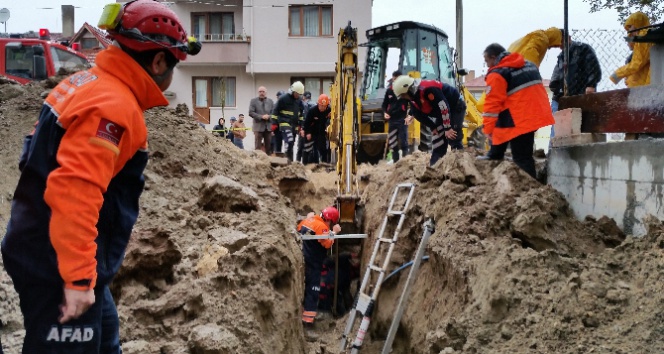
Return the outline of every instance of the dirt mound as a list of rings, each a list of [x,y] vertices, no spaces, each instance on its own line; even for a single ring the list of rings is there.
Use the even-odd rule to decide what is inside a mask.
[[[416,183],[414,198],[392,260],[394,268],[410,260],[418,244],[424,220],[432,217],[437,225],[426,252],[430,258],[422,266],[398,333],[394,353],[640,353],[664,351],[664,285],[663,278],[664,225],[652,219],[648,238],[625,238],[609,219],[576,221],[562,195],[528,177],[510,162],[476,162],[470,153],[450,153],[434,168],[427,167],[428,157],[418,152],[392,165],[360,166],[363,184],[364,228],[373,243],[395,185],[405,182]],[[335,353],[346,319],[319,321],[320,341],[305,343],[300,320],[300,305],[303,289],[303,267],[300,246],[292,235],[298,217],[334,202],[336,173],[295,164],[283,165],[261,153],[240,151],[225,139],[216,138],[198,126],[181,106],[177,110],[155,109],[145,113],[150,135],[150,160],[145,174],[147,186],[141,199],[141,212],[123,265],[112,286],[121,320],[121,335],[124,353]],[[4,235],[12,195],[19,176],[17,165],[24,135],[30,131],[41,108],[41,95],[53,82],[23,86],[0,82],[0,231]],[[4,270],[0,274],[0,331],[6,354],[18,353],[23,330],[17,297]],[[407,272],[401,272],[385,283],[363,352],[379,353]]]

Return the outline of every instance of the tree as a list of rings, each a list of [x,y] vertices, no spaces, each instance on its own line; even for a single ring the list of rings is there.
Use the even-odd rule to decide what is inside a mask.
[[[625,21],[630,14],[636,11],[641,11],[647,15],[650,19],[652,24],[658,23],[662,19],[664,4],[664,0],[583,0],[591,5],[590,13],[606,9],[614,9],[618,12],[621,23]]]

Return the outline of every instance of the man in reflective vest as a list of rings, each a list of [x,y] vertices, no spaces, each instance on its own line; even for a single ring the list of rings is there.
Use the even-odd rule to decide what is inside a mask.
[[[485,79],[487,86],[483,117],[484,125],[484,133],[492,139],[492,145],[488,154],[479,159],[503,160],[508,144],[510,144],[514,163],[535,179],[536,175],[533,153],[535,132],[542,127],[554,124],[547,94],[538,69],[533,63],[525,60],[521,54],[508,52],[500,45],[495,43],[488,46],[484,52],[484,59],[489,69]]]

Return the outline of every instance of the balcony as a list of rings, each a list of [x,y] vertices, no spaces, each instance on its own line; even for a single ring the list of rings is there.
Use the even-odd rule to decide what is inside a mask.
[[[202,44],[202,50],[197,56],[190,56],[183,62],[179,65],[243,65],[249,63],[250,47],[250,36],[238,34],[205,34],[203,35],[194,35]]]

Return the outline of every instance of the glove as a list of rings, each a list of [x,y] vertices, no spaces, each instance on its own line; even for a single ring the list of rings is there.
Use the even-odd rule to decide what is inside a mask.
[[[271,127],[271,131],[274,132],[277,130],[278,126],[277,124],[272,124]]]
[[[609,78],[614,84],[618,84],[622,79],[614,72]]]

